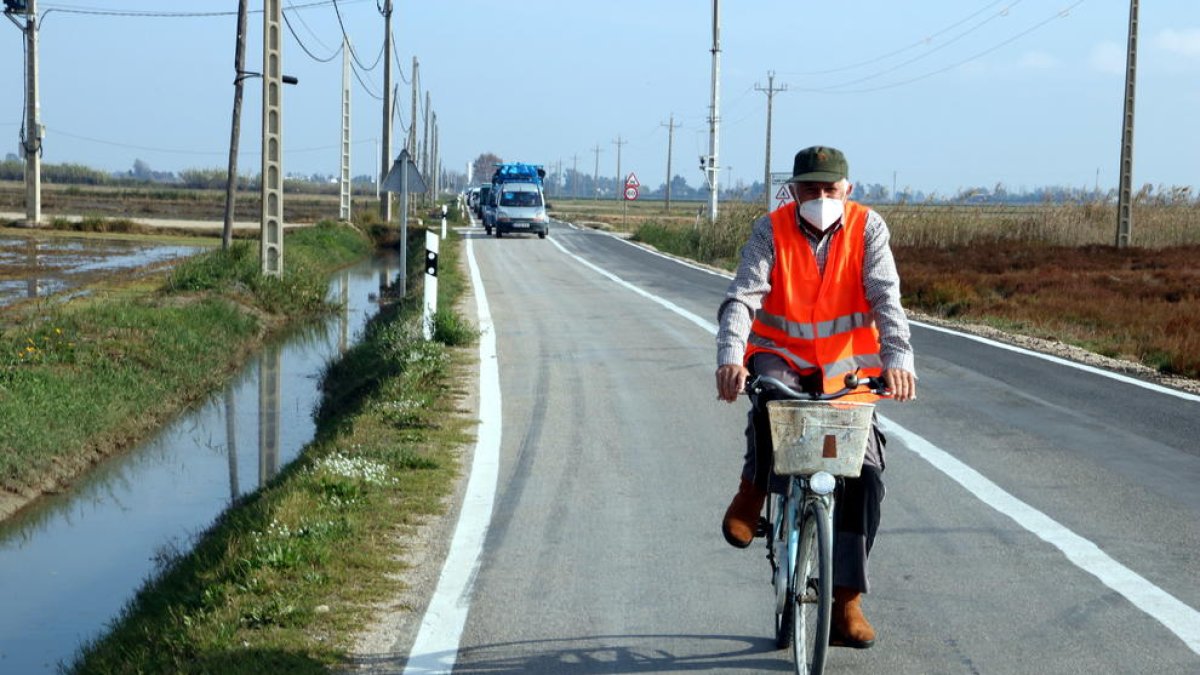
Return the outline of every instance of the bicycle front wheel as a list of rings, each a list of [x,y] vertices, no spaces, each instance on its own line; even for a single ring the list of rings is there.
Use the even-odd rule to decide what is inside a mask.
[[[833,541],[830,514],[823,502],[810,500],[805,508],[798,546],[794,579],[795,588],[792,633],[792,641],[795,672],[799,675],[822,675],[828,649],[832,602],[832,555]]]

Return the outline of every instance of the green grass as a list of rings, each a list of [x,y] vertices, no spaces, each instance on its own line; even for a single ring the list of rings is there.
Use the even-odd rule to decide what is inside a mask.
[[[336,269],[368,254],[370,242],[349,227],[320,226],[290,233],[285,242],[285,274],[281,280],[258,275],[257,247],[247,244],[202,253],[178,266],[165,280],[141,286],[94,288],[91,295],[66,303],[32,307],[22,321],[10,321],[0,339],[0,457],[0,486],[16,492],[68,481],[97,457],[110,454],[136,442],[180,409],[222,384],[238,367],[247,353],[271,333],[289,324],[303,322],[331,310],[325,299],[326,278]]]
[[[420,337],[420,249],[416,235],[411,242],[409,297],[385,306],[368,325],[363,340],[326,370],[316,439],[268,485],[232,507],[198,541],[194,551],[163,559],[163,570],[131,602],[111,632],[86,648],[70,673],[221,673],[230,675],[272,673],[324,673],[346,662],[350,641],[377,611],[377,604],[402,589],[402,545],[397,540],[428,515],[438,513],[459,469],[459,449],[469,441],[469,421],[459,410],[462,368],[474,358],[472,352]],[[457,268],[456,234],[440,249],[444,266],[439,278],[439,306],[452,307],[464,284]],[[461,345],[476,334],[460,317],[444,319]]]

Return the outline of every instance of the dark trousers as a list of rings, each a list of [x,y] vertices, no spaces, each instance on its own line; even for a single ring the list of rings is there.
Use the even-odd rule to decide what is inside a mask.
[[[884,466],[883,453],[886,440],[874,419],[861,474],[858,478],[842,478],[835,494],[834,533],[834,585],[848,587],[864,592],[870,590],[867,561],[880,523],[881,504],[885,491],[882,475]],[[751,408],[746,431],[747,445],[742,476],[761,488],[776,492],[786,491],[787,479],[772,472],[772,444],[766,410],[764,405],[761,409]],[[776,378],[795,389],[808,392],[821,391],[820,374],[806,376],[796,372],[780,357],[767,353],[758,353],[751,358],[749,368],[752,374],[761,374]]]

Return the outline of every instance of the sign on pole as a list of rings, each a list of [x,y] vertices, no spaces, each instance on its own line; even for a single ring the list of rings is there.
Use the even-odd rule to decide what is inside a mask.
[[[639,193],[638,188],[634,186],[626,186],[624,192],[624,196],[625,200],[630,201],[638,199]]]
[[[625,187],[633,187],[635,188],[640,187],[640,183],[635,174],[636,173],[630,172],[625,181]]]
[[[777,210],[793,200],[787,185],[792,174],[787,172],[773,172],[770,174],[771,180],[771,184],[770,188],[773,194],[774,206]]]

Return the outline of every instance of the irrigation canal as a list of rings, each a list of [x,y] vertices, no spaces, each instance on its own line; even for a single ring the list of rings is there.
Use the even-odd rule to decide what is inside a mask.
[[[99,466],[67,492],[45,497],[0,525],[0,673],[54,673],[59,663],[70,663],[81,644],[100,635],[164,558],[190,549],[194,540],[234,499],[259,487],[293,459],[315,434],[313,413],[320,400],[318,385],[323,366],[359,339],[365,322],[378,311],[377,298],[399,279],[398,257],[379,257],[340,273],[329,286],[332,297],[343,303],[343,310],[323,324],[292,335],[254,356],[228,388],[172,422],[146,443]]]

